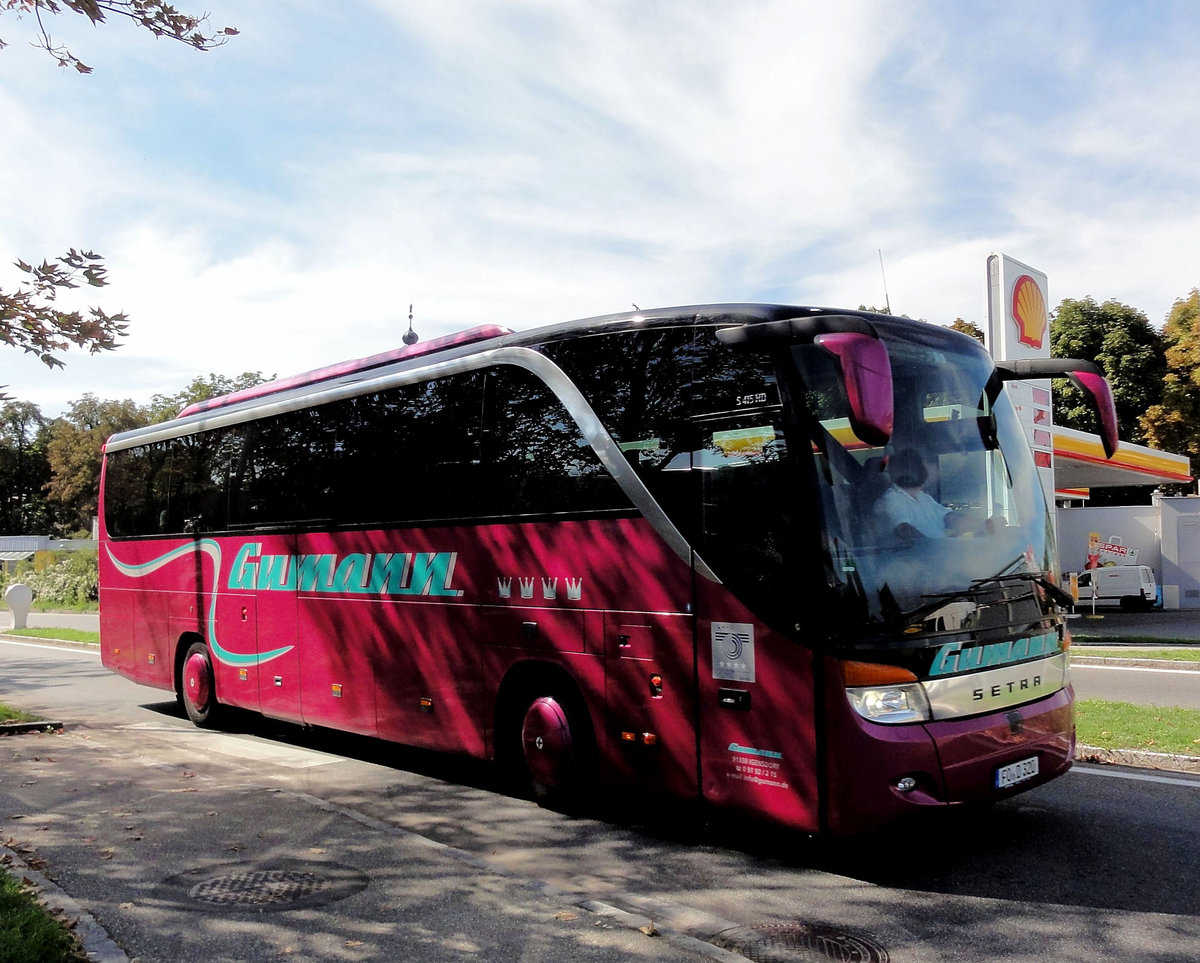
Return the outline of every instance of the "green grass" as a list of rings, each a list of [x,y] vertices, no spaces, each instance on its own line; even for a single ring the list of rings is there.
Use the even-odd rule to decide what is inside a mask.
[[[40,717],[9,706],[0,701],[0,723],[13,722],[31,722],[38,721]]]
[[[66,628],[27,628],[7,630],[4,634],[14,636],[96,644],[99,645],[99,632]]]
[[[1197,639],[1181,638],[1166,638],[1151,636],[1129,636],[1113,637],[1089,635],[1085,632],[1079,632],[1072,630],[1073,645],[1122,645],[1189,646],[1197,645]]]
[[[1097,700],[1083,700],[1076,703],[1077,741],[1081,744],[1109,749],[1133,749],[1200,757],[1200,710],[1133,705],[1129,703]]]
[[[1141,649],[1122,646],[1091,646],[1072,644],[1070,652],[1075,655],[1096,657],[1127,658],[1200,662],[1200,647],[1173,649]]]
[[[4,870],[0,868],[0,962],[5,963],[82,963],[88,959],[64,925],[39,904],[30,892]]]

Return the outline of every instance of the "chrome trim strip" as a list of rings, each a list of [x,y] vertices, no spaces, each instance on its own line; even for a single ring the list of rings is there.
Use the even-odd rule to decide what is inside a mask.
[[[947,678],[929,680],[922,683],[926,693],[934,721],[981,714],[1024,704],[1049,696],[1065,687],[1069,680],[1067,652],[1060,652],[1048,658]]]
[[[509,346],[383,375],[318,391],[308,390],[266,398],[261,405],[223,411],[219,409],[112,436],[105,451],[112,452],[248,422],[392,388],[504,364],[523,368],[538,377],[564,405],[599,459],[637,509],[678,556],[704,578],[719,584],[720,580],[698,555],[649,492],[577,386],[555,363],[541,353],[525,347]]]

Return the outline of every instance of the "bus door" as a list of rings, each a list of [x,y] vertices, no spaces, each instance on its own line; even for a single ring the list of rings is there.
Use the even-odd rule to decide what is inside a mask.
[[[806,502],[786,454],[787,444],[776,385],[747,378],[742,383],[751,385],[725,408],[698,415],[699,447],[692,455],[699,479],[701,511],[698,553],[715,577],[697,577],[698,712],[703,797],[717,805],[751,810],[795,826],[817,828],[816,743],[812,652],[793,638],[771,629],[772,624],[792,628],[805,616],[805,584],[812,581],[799,556],[797,526]]]
[[[612,761],[614,781],[634,783],[684,795],[696,794],[696,774],[694,710],[693,617],[683,614],[609,612],[605,614],[606,685],[608,757]]]

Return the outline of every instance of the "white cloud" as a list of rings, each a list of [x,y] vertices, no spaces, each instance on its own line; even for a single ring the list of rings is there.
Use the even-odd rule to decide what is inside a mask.
[[[1,167],[7,179],[0,247],[28,259],[87,244],[107,255],[113,284],[94,299],[133,318],[130,341],[111,357],[72,357],[67,372],[44,374],[28,359],[4,356],[0,384],[51,409],[87,390],[113,397],[175,391],[197,373],[260,370],[284,374],[393,347],[406,326],[410,301],[423,337],[489,321],[520,327],[625,309],[710,300],[775,300],[850,306],[884,303],[877,251],[883,249],[893,310],[945,322],[959,315],[983,323],[985,255],[1000,248],[1049,272],[1052,296],[1119,297],[1159,320],[1172,300],[1200,281],[1191,253],[1197,226],[1195,156],[1200,108],[1184,95],[1198,79],[1189,53],[1144,15],[1145,50],[1106,27],[1107,6],[1056,8],[1031,31],[1023,16],[1041,5],[962,8],[942,3],[683,2],[597,4],[574,0],[324,3],[281,0],[228,14],[244,32],[223,50],[203,56],[123,30],[89,33],[91,77],[66,76],[15,44],[0,54]]]

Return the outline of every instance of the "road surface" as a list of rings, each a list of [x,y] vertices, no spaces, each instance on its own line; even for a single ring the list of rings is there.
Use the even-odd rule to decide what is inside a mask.
[[[504,793],[490,768],[384,744],[242,717],[226,732],[190,728],[167,694],[104,673],[94,654],[0,643],[0,699],[66,718],[65,734],[0,739],[0,834],[31,850],[130,955],[141,960],[459,959],[869,959],[894,961],[1193,961],[1200,956],[1200,778],[1081,766],[1056,782],[989,809],[950,813],[877,836],[820,843],[723,813],[703,815],[677,804],[652,806],[633,796],[599,798],[586,816],[566,817]],[[238,880],[256,882],[261,906],[223,903]],[[320,889],[292,903],[271,902],[270,886]]]

